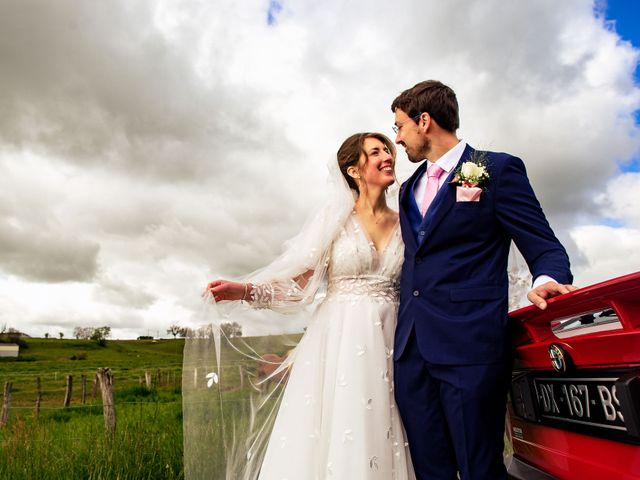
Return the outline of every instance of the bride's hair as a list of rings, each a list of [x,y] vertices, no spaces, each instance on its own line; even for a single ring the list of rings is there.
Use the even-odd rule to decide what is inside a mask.
[[[396,155],[396,151],[395,146],[391,140],[383,134],[375,132],[364,132],[352,135],[345,140],[340,147],[337,153],[337,161],[341,172],[350,188],[360,194],[358,186],[354,179],[347,173],[347,169],[351,166],[359,167],[358,165],[361,154],[365,154],[365,163],[367,158],[367,155],[363,148],[364,142],[366,138],[375,138],[381,141],[389,150],[395,161]]]

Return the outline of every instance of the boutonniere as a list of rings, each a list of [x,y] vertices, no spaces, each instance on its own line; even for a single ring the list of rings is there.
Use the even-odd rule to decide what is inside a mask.
[[[455,171],[453,179],[450,183],[456,185],[456,202],[479,201],[483,190],[482,186],[490,177],[487,167],[486,154],[485,152],[474,151],[470,158],[466,161]]]

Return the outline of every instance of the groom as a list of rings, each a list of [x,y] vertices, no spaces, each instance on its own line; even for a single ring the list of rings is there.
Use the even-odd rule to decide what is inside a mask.
[[[455,480],[459,471],[461,480],[494,480],[507,478],[502,456],[506,399],[510,378],[512,355],[507,325],[507,260],[511,239],[515,242],[528,264],[535,282],[528,298],[540,308],[546,308],[545,299],[574,290],[568,256],[551,229],[529,183],[523,162],[510,154],[477,151],[456,137],[459,120],[457,99],[452,89],[437,81],[422,82],[403,92],[393,102],[391,108],[395,115],[396,143],[404,147],[410,162],[422,162],[415,172],[402,186],[400,194],[400,218],[405,251],[401,280],[401,297],[395,339],[395,395],[406,430],[417,478],[428,480]]]

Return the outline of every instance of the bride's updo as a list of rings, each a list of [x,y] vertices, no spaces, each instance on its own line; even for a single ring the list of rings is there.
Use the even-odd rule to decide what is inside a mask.
[[[383,134],[375,132],[364,132],[352,135],[345,140],[340,147],[337,153],[337,159],[340,170],[347,182],[348,186],[359,194],[359,189],[357,184],[353,178],[347,173],[347,169],[351,166],[359,167],[360,155],[365,154],[365,164],[367,160],[367,155],[363,148],[364,142],[366,138],[375,138],[379,140],[387,146],[395,161],[396,153],[395,146],[391,140]]]

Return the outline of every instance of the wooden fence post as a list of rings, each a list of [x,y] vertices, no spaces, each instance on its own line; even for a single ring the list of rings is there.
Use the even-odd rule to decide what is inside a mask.
[[[35,415],[36,419],[38,417],[40,413],[41,401],[42,397],[41,388],[41,379],[40,377],[36,377],[36,389],[35,410]]]
[[[73,382],[73,377],[69,374],[66,378],[66,388],[64,402],[64,408],[70,407],[69,406],[71,401]]]
[[[103,413],[105,422],[105,427],[108,433],[112,435],[115,433],[116,425],[116,415],[113,394],[113,377],[110,368],[99,368],[96,374],[100,385],[103,409]]]
[[[81,403],[84,405],[86,402],[86,375],[82,373],[81,378]]]
[[[149,391],[152,387],[152,377],[150,372],[149,371],[145,371],[145,381],[146,387]]]
[[[5,382],[4,389],[4,395],[2,409],[0,416],[0,427],[3,427],[7,425],[9,418],[9,411],[10,407],[12,386],[12,382]]]

